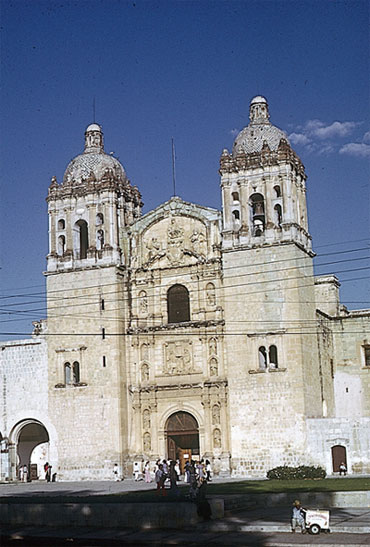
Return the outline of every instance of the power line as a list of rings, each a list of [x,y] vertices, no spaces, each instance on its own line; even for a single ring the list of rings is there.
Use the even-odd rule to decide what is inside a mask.
[[[261,263],[249,264],[244,264],[236,266],[220,267],[220,271],[224,272],[228,270],[246,268],[250,268],[260,266],[264,266],[272,263],[260,262]],[[322,254],[320,257],[364,251],[368,251],[369,247],[362,247],[360,248]],[[274,261],[274,265],[283,262],[288,262],[302,260],[310,260],[310,257],[306,256],[292,258],[291,257]],[[42,293],[36,293],[13,295],[0,296],[1,299],[7,299],[21,297],[37,296],[41,294],[47,294],[43,290]],[[165,274],[161,273],[161,279],[178,278],[179,274]],[[48,295],[55,292],[64,292],[67,290],[76,290],[74,289],[59,289],[52,291],[48,291]],[[315,265],[316,268],[326,265],[338,263],[338,261],[329,262]],[[82,288],[95,288],[105,286],[100,284]],[[361,257],[353,260],[366,260],[370,257]],[[183,267],[188,268],[194,266],[185,264]],[[258,275],[251,272],[244,275]],[[157,269],[149,269],[146,271],[157,271]],[[327,274],[315,274],[318,275],[329,275]],[[275,272],[280,270],[270,270]],[[68,269],[67,271],[62,273],[69,273]],[[108,284],[110,285],[114,285],[118,283]],[[219,263],[218,259],[215,263]],[[267,271],[262,273],[269,273]],[[342,262],[348,261],[346,260]]]

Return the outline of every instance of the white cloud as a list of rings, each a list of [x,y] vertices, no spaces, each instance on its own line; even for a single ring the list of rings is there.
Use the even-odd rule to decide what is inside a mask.
[[[370,157],[370,144],[362,143],[347,143],[340,148],[339,152],[342,154],[346,154],[359,157]]]
[[[328,139],[338,137],[342,137],[347,135],[353,131],[357,125],[355,122],[340,122],[336,121],[331,124],[326,126],[317,127],[313,133],[316,136],[321,139]]]
[[[363,140],[364,143],[370,143],[370,131],[369,131],[365,133],[362,140]]]
[[[320,154],[327,154],[335,152],[341,145],[336,141],[351,134],[361,123],[352,121],[335,121],[329,124],[317,119],[308,120],[304,125],[297,126],[295,131],[288,136],[293,145],[302,145],[308,152]],[[363,137],[370,142],[370,131]],[[341,149],[345,150],[345,144]],[[341,153],[351,153],[345,151]],[[356,153],[360,156],[360,151]]]
[[[305,134],[301,133],[296,133],[294,132],[289,135],[289,139],[292,144],[297,144],[306,145],[310,143],[311,141]]]

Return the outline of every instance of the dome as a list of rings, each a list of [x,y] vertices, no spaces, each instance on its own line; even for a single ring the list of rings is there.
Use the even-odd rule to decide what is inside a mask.
[[[261,96],[257,96],[252,99],[250,104],[263,103],[267,104],[267,101],[265,97]]]
[[[103,133],[100,125],[93,123],[88,126],[85,132],[85,145],[84,152],[73,159],[68,165],[64,174],[63,183],[80,184],[86,180],[99,181],[103,178],[104,174],[108,173],[115,178],[121,179],[122,181],[127,179],[125,171],[123,167],[119,161],[111,155],[104,153]]]
[[[289,143],[287,135],[285,132],[270,123],[269,118],[268,104],[266,99],[262,96],[255,96],[250,103],[250,124],[241,131],[236,138],[233,147],[233,154],[234,156],[240,153],[250,153],[261,152],[265,141],[271,150],[277,150],[281,139],[285,139]]]
[[[91,124],[87,127],[86,132],[91,131],[97,131],[101,132],[101,128],[98,124],[94,123],[92,124]]]
[[[80,183],[87,179],[92,179],[98,181],[100,181],[107,170],[113,171],[114,176],[123,180],[127,179],[127,176],[123,167],[117,159],[103,152],[98,153],[90,152],[88,153],[84,152],[73,159],[68,165],[64,174],[63,183],[69,182],[74,183]]]

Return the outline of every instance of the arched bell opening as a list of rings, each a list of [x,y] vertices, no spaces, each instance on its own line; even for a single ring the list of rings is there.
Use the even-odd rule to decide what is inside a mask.
[[[167,441],[167,455],[169,460],[179,460],[181,472],[184,473],[185,461],[193,459],[191,458],[199,459],[200,452],[199,443],[199,428],[197,420],[188,412],[179,411],[173,414],[168,418],[165,429],[165,434]]]

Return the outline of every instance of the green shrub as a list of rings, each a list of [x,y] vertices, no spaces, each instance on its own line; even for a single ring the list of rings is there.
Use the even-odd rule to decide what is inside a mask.
[[[293,467],[285,466],[281,466],[270,470],[267,473],[267,478],[270,479],[291,480],[294,479],[324,479],[326,476],[326,472],[322,467],[306,466]]]

